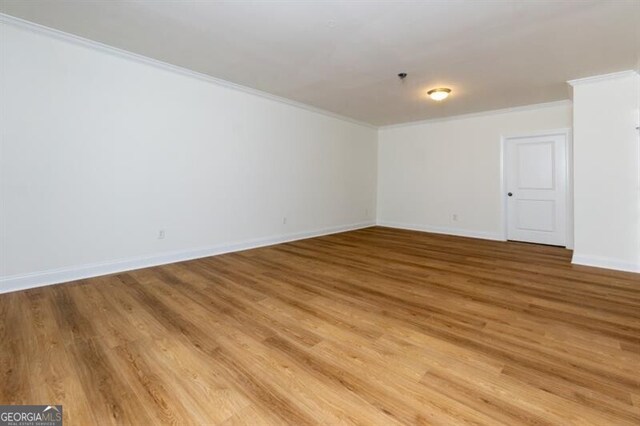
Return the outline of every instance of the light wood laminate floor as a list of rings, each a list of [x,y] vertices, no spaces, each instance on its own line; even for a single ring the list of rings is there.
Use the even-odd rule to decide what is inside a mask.
[[[571,252],[560,248],[469,239],[377,227],[209,258],[0,295],[0,404],[63,404],[66,425],[111,424],[342,424],[580,424],[640,424],[640,275],[570,265]]]

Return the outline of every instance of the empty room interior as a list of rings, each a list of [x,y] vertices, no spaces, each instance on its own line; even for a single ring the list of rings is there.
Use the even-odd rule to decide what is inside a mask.
[[[458,425],[640,425],[640,0],[272,1],[0,0],[0,426],[115,425]]]

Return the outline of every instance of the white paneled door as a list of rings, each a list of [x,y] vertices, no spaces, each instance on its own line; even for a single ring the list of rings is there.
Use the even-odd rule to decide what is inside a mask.
[[[512,240],[562,246],[566,246],[566,191],[567,181],[566,164],[567,146],[566,135],[557,135],[510,138],[505,140],[505,161],[507,221],[507,239]]]

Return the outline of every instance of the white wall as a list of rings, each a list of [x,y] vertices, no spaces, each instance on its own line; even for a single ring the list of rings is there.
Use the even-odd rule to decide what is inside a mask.
[[[362,226],[374,222],[376,202],[376,129],[230,88],[37,31],[0,22],[1,73],[0,82],[0,292],[86,276]],[[160,229],[166,230],[166,239],[157,238]]]
[[[524,135],[537,132],[571,127],[572,115],[570,102],[506,112],[499,112],[381,129],[379,133],[378,168],[378,223],[383,225],[484,238],[503,239],[501,175],[501,136]],[[455,213],[459,217],[457,222],[451,218]]]
[[[376,178],[377,182],[377,218],[379,224],[495,239],[503,239],[500,137],[572,127],[572,105],[565,103],[376,129],[232,88],[117,53],[4,22],[0,25],[0,292],[359,227],[372,223],[376,217]],[[634,270],[640,263],[640,178],[637,125],[639,113],[640,82],[638,76],[583,82],[575,87],[575,262]],[[157,239],[159,229],[166,231],[165,239]]]
[[[640,77],[635,71],[571,82],[574,86],[574,132],[575,246],[573,262],[577,263],[625,270],[640,271],[640,149],[640,138],[636,127],[640,125]]]

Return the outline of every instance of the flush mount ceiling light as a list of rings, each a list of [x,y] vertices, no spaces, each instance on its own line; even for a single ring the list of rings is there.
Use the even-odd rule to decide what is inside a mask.
[[[447,88],[437,88],[435,89],[430,90],[426,93],[432,98],[430,99],[437,101],[441,101],[447,98],[451,92],[451,89]]]

